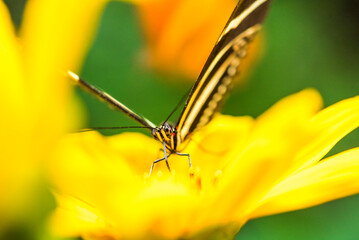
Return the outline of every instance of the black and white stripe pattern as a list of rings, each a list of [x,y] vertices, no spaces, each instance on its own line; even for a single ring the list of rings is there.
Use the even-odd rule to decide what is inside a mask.
[[[243,58],[246,54],[246,49],[248,44],[260,29],[268,8],[270,0],[241,0],[237,5],[219,38],[207,61],[190,93],[176,126],[177,134],[177,145],[186,140],[191,133],[207,124],[221,105],[225,96],[233,81],[238,75],[238,68]]]

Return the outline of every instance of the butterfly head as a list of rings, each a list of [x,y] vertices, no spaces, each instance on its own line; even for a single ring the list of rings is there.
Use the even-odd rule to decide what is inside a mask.
[[[175,128],[169,123],[168,122],[164,122],[160,127],[154,128],[152,130],[152,135],[154,138],[162,143],[165,142],[167,149],[169,149],[171,151],[176,151],[177,141],[177,137],[176,139],[177,132]]]

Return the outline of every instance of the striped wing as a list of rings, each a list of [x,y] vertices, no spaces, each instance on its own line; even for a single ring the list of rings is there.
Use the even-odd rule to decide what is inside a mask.
[[[184,141],[191,133],[207,124],[221,105],[223,101],[224,96],[227,92],[232,82],[238,76],[238,68],[242,59],[246,54],[246,49],[248,44],[259,30],[268,8],[270,0],[240,0],[228,21],[198,78],[192,89],[176,126],[177,130],[177,140],[178,144]]]

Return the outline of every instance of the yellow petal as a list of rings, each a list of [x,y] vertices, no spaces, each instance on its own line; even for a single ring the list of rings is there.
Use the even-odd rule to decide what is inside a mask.
[[[48,172],[51,177],[52,182],[56,185],[64,185],[68,186],[65,193],[70,194],[76,193],[76,196],[82,197],[90,195],[93,187],[97,186],[104,191],[110,188],[114,185],[123,185],[128,181],[134,182],[132,170],[125,160],[126,154],[123,158],[118,152],[112,150],[111,144],[107,144],[112,140],[107,141],[107,139],[95,132],[87,132],[89,133],[71,134],[67,136],[58,143],[58,147],[54,154],[54,160],[48,164]],[[81,185],[71,184],[74,182],[86,182],[91,188],[85,187]],[[121,175],[117,175],[120,168],[121,170]],[[64,173],[68,177],[64,178]],[[102,178],[101,182],[97,181]]]
[[[331,129],[330,125],[314,128],[312,122],[326,110],[315,116],[321,104],[321,98],[315,90],[306,90],[282,100],[271,108],[256,121],[248,117],[216,116],[210,124],[194,135],[192,141],[181,152],[190,151],[194,167],[188,176],[188,159],[174,156],[170,158],[171,174],[163,162],[157,166],[151,177],[146,174],[152,161],[156,159],[157,151],[161,144],[140,134],[123,134],[112,137],[102,137],[95,133],[75,134],[65,141],[55,159],[56,164],[52,171],[56,178],[55,184],[60,192],[77,196],[96,208],[108,226],[103,230],[97,230],[97,225],[79,235],[85,236],[97,231],[102,236],[141,239],[144,235],[148,238],[175,238],[201,235],[200,231],[208,232],[234,224],[232,229],[237,229],[244,224],[260,204],[266,204],[265,200],[270,199],[267,194],[288,179],[295,179],[293,172],[298,165],[298,158],[316,136],[317,130]],[[338,155],[311,168],[306,168],[307,174],[299,180],[278,188],[277,192],[305,182],[310,189],[310,181],[317,185],[321,184],[321,179],[328,179],[320,186],[329,192],[329,196],[319,195],[318,200],[312,199],[312,203],[317,204],[324,199],[351,194],[357,191],[357,185],[352,185],[340,192],[330,192],[331,187],[340,188],[331,181],[331,173],[335,181],[349,181],[357,177],[356,172],[351,175],[345,174],[345,169],[357,169],[352,154]],[[347,107],[350,114],[356,99],[342,107],[342,112]],[[82,219],[82,215],[77,212],[73,217]],[[339,165],[348,161],[347,167]],[[310,170],[319,169],[310,174]]]
[[[263,204],[252,214],[252,218],[300,209],[309,207],[340,198],[355,194],[359,192],[359,148],[355,148],[323,160],[316,165],[306,169],[286,179],[273,188],[266,196],[263,200]]]
[[[23,79],[23,72],[21,60],[20,46],[18,42],[12,22],[7,7],[1,0],[0,5],[0,65],[2,66],[0,70],[0,77],[2,86],[1,89],[0,100],[1,108],[2,112],[6,112],[7,114],[11,112],[15,113],[20,111],[20,112],[26,109],[19,107],[24,105],[23,104],[26,98]],[[0,126],[7,126],[7,124],[0,124]],[[1,121],[6,119],[1,118],[0,122]]]
[[[152,138],[149,137],[142,134],[134,133],[128,133],[124,134],[121,134],[110,137],[107,140],[108,147],[116,154],[122,156],[124,160],[129,162],[126,163],[130,166],[132,171],[136,174],[143,175],[143,173],[148,172],[153,161],[159,158],[164,153],[160,151],[161,144],[160,144]]]
[[[275,182],[286,176],[320,160],[339,140],[359,125],[359,97],[345,100],[323,110],[314,116],[316,112],[321,104],[321,100],[318,94],[312,90],[306,90],[286,98],[278,103],[259,118],[257,124],[254,129],[252,147],[249,144],[249,151],[238,158],[239,163],[235,162],[236,166],[232,166],[233,171],[243,176],[241,180],[244,187],[243,192],[239,196],[244,195],[239,199],[246,200],[253,205],[249,206],[242,202],[240,207],[245,206],[246,211],[256,206],[256,200],[251,198],[251,191],[256,199],[260,198]],[[245,211],[241,209],[238,212],[242,215]],[[252,186],[246,190],[245,186]],[[264,155],[258,152],[264,152]],[[237,188],[238,193],[241,190]],[[248,182],[244,181],[248,178]],[[252,148],[254,152],[250,150]]]
[[[308,121],[319,109],[322,102],[319,94],[315,90],[308,89],[292,95],[281,100],[259,117],[252,128],[251,133],[245,143],[246,147],[238,149],[234,147],[230,156],[232,163],[228,165],[223,175],[222,183],[223,185],[221,190],[225,200],[221,198],[220,202],[214,204],[223,206],[222,209],[218,208],[225,215],[231,215],[236,219],[240,219],[247,214],[247,212],[256,207],[256,202],[280,179],[287,173],[293,163],[291,160],[300,150],[306,143],[306,132],[302,132]],[[236,211],[233,210],[233,206],[236,206]]]
[[[349,133],[359,126],[359,97],[352,98],[341,101],[325,109],[312,118],[308,125],[308,131],[313,132],[313,138],[309,140],[307,146],[300,152],[295,160],[297,164],[298,171],[319,161],[331,150],[336,143]]]
[[[26,86],[31,94],[28,100],[32,102],[34,116],[47,116],[45,119],[41,118],[36,120],[38,125],[45,129],[56,125],[61,133],[64,120],[63,120],[66,115],[65,107],[69,98],[69,80],[65,77],[65,72],[70,69],[78,72],[85,53],[88,48],[95,31],[97,22],[105,2],[101,0],[80,1],[64,0],[49,1],[45,0],[31,0],[27,2],[22,23],[20,34],[23,46],[25,71],[28,81]]]
[[[210,124],[206,126],[197,133],[193,134],[193,136],[190,140],[189,146],[180,152],[187,152],[191,153],[192,162],[194,166],[198,166],[200,168],[201,174],[208,175],[214,174],[218,169],[223,171],[232,159],[232,153],[233,149],[240,150],[238,149],[243,149],[247,139],[253,127],[255,120],[250,117],[234,117],[217,114],[212,120]],[[202,184],[206,184],[204,181]]]
[[[58,207],[52,215],[50,226],[52,229],[52,233],[68,237],[75,237],[84,233],[88,234],[92,232],[96,232],[99,236],[100,232],[105,233],[104,228],[105,230],[107,226],[97,209],[84,201],[80,199],[67,195],[55,194],[58,203]]]
[[[322,106],[322,99],[320,95],[316,90],[312,89],[307,89],[297,93],[284,98],[278,102],[264,113],[257,118],[255,131],[262,135],[266,135],[268,133],[272,135],[283,134],[289,134],[294,131],[293,126],[300,125],[307,121],[311,118],[319,111]]]
[[[96,133],[73,134],[64,139],[59,146],[60,151],[55,154],[55,158],[49,167],[51,176],[54,184],[60,187],[61,192],[71,196],[75,196],[81,199],[85,199],[87,204],[101,210],[101,215],[111,227],[112,235],[142,236],[149,232],[157,235],[164,233],[166,237],[178,236],[188,228],[189,214],[181,214],[197,205],[195,200],[184,183],[174,181],[168,181],[167,177],[144,178],[144,172],[139,173],[139,169],[144,169],[148,172],[151,164],[155,157],[158,148],[149,147],[150,142],[157,144],[154,140],[140,134],[129,133],[107,138],[103,137]],[[66,234],[84,231],[81,235],[88,235],[92,232],[103,232],[98,230],[99,224],[91,223],[86,230],[82,225],[86,223],[82,219],[90,212],[91,217],[95,213],[83,204],[72,201],[74,205],[67,214],[61,209],[54,217],[54,224],[61,224],[62,220],[73,217],[75,226],[54,226],[58,231]],[[60,202],[64,201],[66,206],[67,199],[59,199]],[[149,183],[143,183],[147,179]],[[163,222],[164,217],[167,221]],[[131,148],[136,150],[132,152]]]
[[[31,105],[29,106],[26,101],[27,97],[23,75],[23,68],[21,56],[21,48],[15,33],[8,10],[3,1],[0,1],[0,79],[1,83],[0,94],[0,107],[1,111],[0,124],[0,130],[1,134],[0,141],[0,150],[1,154],[0,163],[0,214],[4,220],[0,224],[3,224],[8,214],[12,216],[22,211],[22,207],[28,203],[29,199],[23,201],[31,191],[30,189],[34,181],[37,171],[34,165],[35,159],[29,158],[31,154],[31,149],[28,139],[28,131],[31,126],[28,121]]]
[[[62,1],[31,0],[26,3],[20,34],[20,38],[22,42],[22,48],[26,89],[29,94],[26,100],[27,105],[31,106],[31,118],[26,119],[33,127],[27,131],[32,132],[33,136],[42,136],[37,138],[37,145],[32,148],[40,160],[45,155],[53,148],[53,144],[69,125],[74,116],[68,117],[70,101],[70,85],[65,73],[69,69],[77,71],[80,65],[93,36],[97,21],[105,2],[101,0],[79,1],[66,0]]]
[[[191,221],[190,214],[198,204],[198,201],[187,186],[180,182],[169,181],[165,179],[153,182],[139,191],[135,192],[126,199],[120,195],[120,190],[114,195],[112,199],[108,199],[107,205],[103,201],[102,209],[106,211],[107,217],[118,224],[117,230],[130,238],[140,239],[147,235],[156,235],[171,239],[186,234],[191,228],[188,223]],[[115,202],[120,203],[122,204],[115,204]]]
[[[102,10],[106,2],[105,0],[75,1],[66,0],[62,1],[30,0],[27,4],[25,11],[21,32],[26,56],[25,60],[28,64],[28,74],[31,76],[46,76],[45,73],[51,73],[57,75],[61,74],[61,71],[65,71],[69,69],[77,71],[90,44],[92,39]],[[52,80],[44,78],[46,82],[54,82]]]
[[[29,106],[24,107],[27,97],[25,90],[25,82],[23,76],[23,68],[21,56],[20,45],[16,36],[9,12],[5,4],[0,0],[0,65],[2,66],[0,69],[0,79],[2,87],[0,89],[0,108],[2,113],[2,117],[0,117],[0,121],[1,137],[5,140],[1,145],[4,149],[2,159],[6,159],[11,157],[11,150],[14,150],[13,141],[18,138],[17,134],[21,135],[23,131],[28,129],[28,123],[24,122],[24,118],[28,116],[28,112]],[[9,155],[5,154],[9,151]],[[9,127],[11,126],[17,126],[15,127]]]

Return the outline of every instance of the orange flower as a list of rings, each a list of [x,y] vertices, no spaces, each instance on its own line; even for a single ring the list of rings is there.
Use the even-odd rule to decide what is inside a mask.
[[[147,42],[147,63],[164,72],[177,74],[181,76],[187,77],[192,80],[197,78],[209,54],[227,21],[237,2],[233,0],[195,0],[160,0],[152,2],[139,4],[138,9],[139,14]],[[249,45],[249,57],[244,60],[241,69],[244,72],[248,72],[248,68],[258,56],[258,52],[260,52],[261,43],[260,38],[256,38],[253,43]]]

